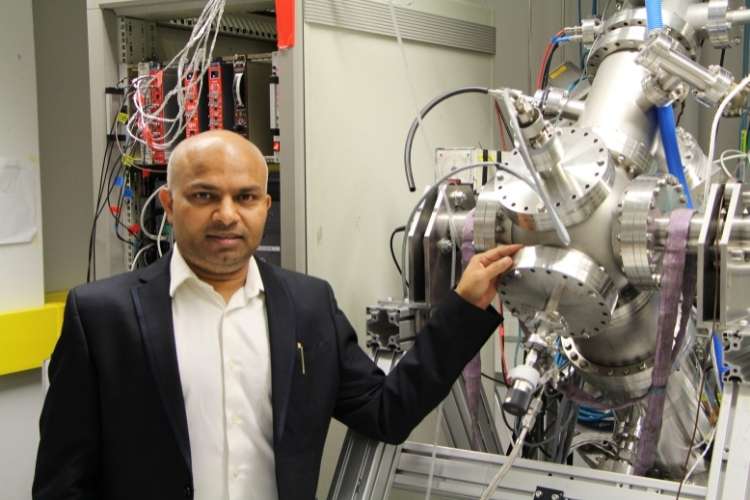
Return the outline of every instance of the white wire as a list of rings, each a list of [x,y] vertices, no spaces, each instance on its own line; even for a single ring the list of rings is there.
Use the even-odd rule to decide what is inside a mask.
[[[242,107],[245,105],[242,101],[241,94],[240,89],[241,91],[241,83],[243,75],[239,73],[234,75],[234,87],[235,95],[237,99],[237,106]]]
[[[455,226],[454,213],[448,199],[447,185],[443,189],[443,202],[448,214],[449,230],[451,237],[452,244],[451,251],[451,263],[450,288],[453,289],[455,285],[456,273],[456,261],[457,249],[460,249],[462,245],[463,235],[459,235],[456,225]]]
[[[712,432],[711,436],[707,441],[704,449],[700,456],[700,458],[696,459],[694,463],[690,469],[687,473],[682,481],[683,483],[687,483],[687,482],[699,464],[703,462],[708,451],[715,436],[715,427]]]
[[[161,223],[159,229],[159,230],[156,241],[158,254],[160,258],[161,256],[162,258],[163,254],[161,246],[161,242],[163,238],[162,236],[165,226],[167,215],[166,217],[166,212],[165,212],[162,217]]]
[[[158,236],[149,232],[145,227],[145,212],[148,206],[155,198],[158,194],[164,187],[159,187],[146,199],[141,209],[139,220],[141,232],[148,238],[153,240],[157,240]]]
[[[416,87],[412,78],[410,69],[406,55],[405,46],[401,34],[394,5],[392,0],[388,0],[388,4],[391,21],[398,45],[406,79],[409,85],[410,95],[415,111],[421,135],[428,150],[428,155],[434,155],[434,150],[427,136],[426,130],[422,121],[421,110],[418,103]]]
[[[434,476],[434,471],[436,463],[436,459],[440,426],[443,415],[443,400],[438,406],[432,448],[431,461],[428,476],[425,500],[430,500]]]
[[[719,122],[726,107],[734,98],[740,92],[750,83],[750,75],[746,75],[740,83],[735,86],[730,93],[726,96],[717,109],[712,123],[707,161],[706,177],[703,200],[705,204],[708,200],[711,182],[709,182],[715,153],[718,128]]]
[[[719,160],[714,161],[714,163],[719,163],[724,173],[728,178],[730,180],[735,180],[736,176],[730,172],[728,168],[725,163],[726,160],[732,160],[742,158],[748,159],[748,155],[738,150],[729,149],[722,152],[720,156]],[[727,153],[735,153],[730,156],[726,156]]]
[[[202,90],[204,77],[210,65],[220,26],[226,0],[209,0],[196,21],[187,43],[161,70],[176,68],[176,84],[163,98],[162,103],[155,109],[148,109],[144,104],[148,103],[147,94],[155,80],[155,76],[147,75],[139,76],[133,80],[134,96],[132,101],[136,111],[131,116],[127,123],[126,132],[134,140],[155,150],[168,150],[180,137],[192,114],[185,116],[185,99],[197,84],[199,95]],[[170,125],[163,134],[153,136],[151,141],[144,139],[144,132],[158,122]],[[173,118],[161,116],[171,100],[177,103],[177,114]],[[192,76],[187,86],[183,85],[187,74]]]
[[[512,451],[506,458],[505,462],[501,468],[493,478],[485,490],[479,500],[489,500],[494,494],[498,486],[511,469],[514,462],[523,448],[523,443],[528,432],[528,427],[524,427],[514,444]]]
[[[149,244],[141,248],[135,255],[132,262],[130,267],[129,270],[132,271],[136,268],[137,263],[142,254],[150,248],[154,247],[154,243],[149,243]]]

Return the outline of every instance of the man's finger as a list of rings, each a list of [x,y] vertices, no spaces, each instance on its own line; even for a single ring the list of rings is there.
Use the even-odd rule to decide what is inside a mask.
[[[512,255],[516,253],[524,245],[516,244],[510,245],[500,245],[494,248],[480,254],[478,256],[483,264],[487,265],[504,257]]]
[[[485,276],[490,279],[497,277],[511,268],[513,264],[513,259],[509,256],[505,256],[500,259],[485,266]]]

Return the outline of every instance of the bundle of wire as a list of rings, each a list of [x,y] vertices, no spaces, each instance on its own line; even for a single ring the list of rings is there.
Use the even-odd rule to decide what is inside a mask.
[[[614,421],[614,416],[611,410],[604,411],[586,406],[580,405],[578,409],[577,421],[585,425],[598,427],[603,426],[605,427],[611,425]],[[568,361],[559,351],[555,353],[555,363],[557,367],[561,369],[565,367]],[[557,344],[561,343],[558,338]]]
[[[570,37],[563,35],[565,31],[561,30],[552,37],[545,50],[537,76],[535,88],[540,90],[546,88],[548,84],[549,75],[551,67],[551,63],[554,53],[560,44],[569,41]]]
[[[132,193],[126,183],[123,176],[127,168],[123,163],[123,158],[131,152],[132,145],[123,149],[119,144],[119,140],[117,132],[117,116],[112,121],[109,131],[107,144],[103,155],[95,204],[95,212],[90,233],[88,252],[87,283],[96,279],[96,240],[97,226],[102,213],[106,210],[111,214],[114,220],[114,228],[115,234],[119,240],[126,244],[133,245],[129,238],[135,235],[134,231],[121,221],[121,207],[124,199],[128,198]],[[115,143],[121,151],[119,156],[113,157]],[[119,188],[115,204],[112,197]],[[121,233],[121,229],[125,230],[128,237],[124,237]],[[123,100],[127,100],[129,96],[125,95]]]
[[[204,77],[212,61],[212,56],[225,6],[226,0],[209,0],[196,21],[187,43],[160,71],[176,68],[176,85],[165,94],[160,105],[154,106],[150,104],[150,92],[153,85],[157,82],[158,76],[150,74],[137,77],[132,81],[134,113],[129,118],[126,129],[128,134],[133,140],[154,150],[168,150],[179,140],[191,116],[185,109],[186,97],[198,86],[198,95],[201,94]],[[164,110],[174,101],[178,107],[175,116],[165,116]],[[157,123],[164,123],[164,133],[157,133]]]

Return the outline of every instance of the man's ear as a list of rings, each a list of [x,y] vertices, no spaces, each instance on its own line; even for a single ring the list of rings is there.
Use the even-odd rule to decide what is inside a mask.
[[[174,202],[171,191],[169,190],[167,186],[163,186],[160,190],[158,196],[161,203],[167,215],[167,219],[170,224],[174,223],[173,222],[173,202]]]

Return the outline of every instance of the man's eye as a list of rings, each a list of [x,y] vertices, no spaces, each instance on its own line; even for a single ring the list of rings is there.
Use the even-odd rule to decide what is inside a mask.
[[[251,201],[255,199],[255,195],[254,195],[250,193],[244,193],[237,196],[237,200],[240,202],[246,202]]]
[[[193,194],[193,198],[197,200],[198,201],[207,201],[211,199],[211,193],[205,192],[198,192]]]

